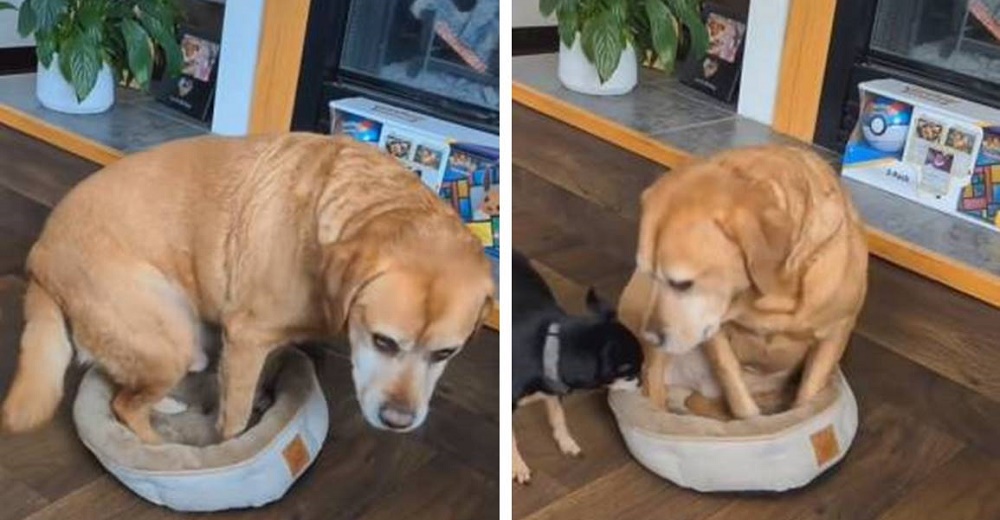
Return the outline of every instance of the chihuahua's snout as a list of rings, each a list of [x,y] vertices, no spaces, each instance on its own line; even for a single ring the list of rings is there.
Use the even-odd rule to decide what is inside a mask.
[[[416,413],[411,407],[397,402],[390,401],[382,405],[379,410],[379,419],[386,427],[395,430],[404,430],[412,426],[416,418]]]

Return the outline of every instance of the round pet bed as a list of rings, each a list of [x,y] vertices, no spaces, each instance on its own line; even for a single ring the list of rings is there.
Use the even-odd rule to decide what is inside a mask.
[[[856,401],[843,375],[838,372],[830,385],[806,405],[782,413],[743,420],[723,421],[699,416],[675,414],[657,409],[637,391],[610,391],[609,401],[628,449],[637,461],[648,469],[680,486],[701,491],[782,491],[803,486],[841,460],[855,436],[858,420]]]
[[[80,438],[106,468],[127,487],[146,500],[179,511],[206,511],[261,506],[282,497],[318,454],[328,430],[328,409],[312,363],[306,354],[290,349],[274,361],[275,374],[260,393],[271,403],[257,403],[249,429],[233,439],[218,444],[215,429],[217,398],[216,374],[209,372],[189,374],[170,396],[187,405],[187,410],[170,414],[153,412],[153,425],[166,442],[156,445],[144,444],[126,427],[116,420],[110,404],[116,390],[100,370],[93,368],[84,375],[74,406],[74,419]]]

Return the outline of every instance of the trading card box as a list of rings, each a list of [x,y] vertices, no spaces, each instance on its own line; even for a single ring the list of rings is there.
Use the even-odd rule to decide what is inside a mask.
[[[892,79],[884,79],[860,83],[860,116],[845,148],[842,170],[844,176],[994,230],[1000,228],[1000,110]]]

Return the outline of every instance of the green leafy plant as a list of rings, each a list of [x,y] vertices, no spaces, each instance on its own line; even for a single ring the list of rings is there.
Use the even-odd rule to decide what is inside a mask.
[[[158,55],[162,56],[167,76],[176,76],[180,71],[183,60],[175,31],[180,12],[174,0],[25,0],[20,6],[18,18],[18,32],[23,37],[34,35],[38,59],[47,69],[57,56],[59,69],[68,82],[73,86],[78,100],[86,98],[93,89],[104,62],[111,67],[117,81],[136,82],[142,89],[148,89]],[[0,2],[0,9],[15,9],[9,2]]]
[[[617,68],[623,51],[631,44],[641,58],[648,56],[669,70],[673,68],[680,42],[685,38],[689,39],[689,57],[697,58],[704,55],[708,44],[708,33],[699,13],[699,0],[539,0],[540,11],[546,16],[556,13],[560,38],[567,47],[572,47],[579,33],[583,53],[595,67],[602,83],[607,81]]]

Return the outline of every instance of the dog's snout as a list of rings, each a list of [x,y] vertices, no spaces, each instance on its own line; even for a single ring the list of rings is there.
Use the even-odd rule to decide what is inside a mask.
[[[403,430],[412,426],[416,418],[416,414],[412,408],[401,403],[389,402],[382,405],[379,411],[379,419],[387,428],[398,430]]]

